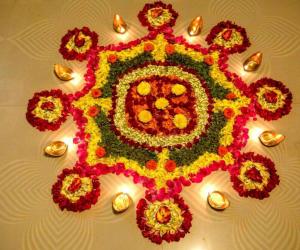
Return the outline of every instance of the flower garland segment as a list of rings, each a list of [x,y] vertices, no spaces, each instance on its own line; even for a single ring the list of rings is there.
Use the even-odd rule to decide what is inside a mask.
[[[65,59],[74,60],[88,60],[85,88],[73,94],[65,95],[60,90],[44,91],[36,94],[29,102],[26,117],[30,124],[42,131],[58,129],[70,111],[78,128],[74,142],[77,146],[78,161],[74,169],[64,169],[52,189],[53,199],[62,209],[73,211],[82,211],[89,208],[96,203],[100,192],[99,176],[111,173],[131,177],[134,183],[140,183],[146,188],[145,199],[140,200],[137,207],[137,223],[144,236],[157,244],[179,240],[190,230],[192,217],[187,206],[179,195],[183,188],[199,182],[213,171],[222,170],[230,173],[234,189],[242,196],[264,199],[280,182],[272,161],[262,156],[251,153],[240,153],[248,139],[247,121],[258,114],[266,120],[275,120],[291,111],[292,94],[281,82],[266,78],[247,86],[240,77],[228,70],[228,58],[230,54],[246,50],[250,45],[245,29],[229,21],[221,22],[212,29],[206,38],[209,48],[189,44],[182,36],[176,38],[172,29],[178,15],[169,4],[165,4],[159,1],[145,6],[138,16],[142,24],[149,29],[149,35],[125,44],[102,46],[97,46],[98,36],[87,28],[71,30],[63,37],[60,50]]]
[[[69,100],[67,95],[63,94],[62,91],[57,89],[58,90],[44,91],[34,94],[33,98],[29,100],[27,110],[26,117],[28,122],[34,127],[41,131],[50,130],[54,131],[60,127],[62,123],[64,123],[69,112],[70,106]]]

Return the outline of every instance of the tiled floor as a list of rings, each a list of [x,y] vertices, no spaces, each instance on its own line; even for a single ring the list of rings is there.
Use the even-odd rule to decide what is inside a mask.
[[[71,92],[80,88],[80,84],[75,86],[70,83],[61,84],[52,72],[53,63],[64,63],[71,66],[83,75],[85,67],[84,63],[64,62],[58,51],[60,39],[68,29],[86,25],[99,34],[99,42],[103,45],[123,40],[123,42],[146,34],[146,30],[139,25],[136,15],[146,2],[139,0],[126,1],[118,0],[79,0],[69,1],[51,0],[0,0],[0,111],[1,115],[0,136],[0,250],[24,249],[28,250],[55,249],[141,250],[162,249],[182,250],[249,249],[300,249],[300,135],[299,131],[300,113],[300,27],[300,2],[296,0],[279,1],[237,0],[212,0],[208,1],[190,0],[186,1],[180,0],[170,1],[180,14],[175,30],[175,34],[184,34],[190,20],[197,15],[202,15],[204,19],[204,30],[200,37],[193,40],[206,46],[204,38],[212,26],[222,20],[232,20],[247,29],[252,45],[247,51],[240,55],[235,55],[230,61],[230,70],[239,72],[243,61],[251,54],[259,50],[264,53],[263,66],[255,73],[243,75],[244,79],[248,84],[264,76],[269,76],[285,83],[295,96],[292,113],[276,122],[267,122],[259,120],[249,125],[250,129],[257,127],[275,129],[286,135],[286,140],[276,148],[265,148],[256,140],[250,140],[245,150],[252,150],[272,158],[276,164],[281,180],[280,185],[271,193],[271,197],[262,201],[239,197],[230,185],[228,173],[217,172],[208,177],[200,185],[194,185],[184,190],[183,196],[189,205],[194,216],[190,234],[178,243],[155,245],[143,238],[135,222],[135,207],[120,215],[114,215],[111,211],[111,197],[122,185],[130,186],[135,203],[143,194],[143,189],[139,186],[134,186],[129,179],[112,175],[101,177],[102,194],[98,203],[90,210],[80,214],[68,212],[61,212],[53,202],[50,194],[51,186],[61,169],[72,166],[76,160],[74,147],[65,158],[51,159],[43,156],[42,149],[49,140],[74,137],[75,127],[70,118],[58,132],[41,133],[31,127],[25,120],[27,100],[37,91],[54,88],[59,88],[66,92]],[[203,192],[210,185],[227,193],[231,203],[231,207],[222,213],[215,212],[208,207]],[[129,24],[130,30],[125,38],[116,35],[112,29],[112,15],[119,12]]]

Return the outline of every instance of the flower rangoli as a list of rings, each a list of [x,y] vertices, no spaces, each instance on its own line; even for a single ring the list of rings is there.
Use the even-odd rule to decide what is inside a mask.
[[[73,169],[65,169],[52,189],[53,199],[63,209],[74,211],[82,211],[89,208],[96,203],[100,192],[98,177],[108,173],[121,174],[131,177],[135,183],[142,183],[146,190],[145,197],[137,204],[137,223],[144,236],[156,243],[176,241],[185,236],[191,226],[192,215],[188,207],[179,195],[183,187],[200,182],[213,171],[220,170],[229,172],[233,186],[241,196],[248,196],[261,199],[269,196],[269,192],[280,182],[272,160],[253,153],[241,153],[240,150],[246,145],[248,137],[247,121],[258,115],[267,120],[275,120],[290,112],[292,96],[289,90],[280,82],[266,77],[250,85],[245,84],[241,78],[227,69],[228,56],[245,51],[250,43],[245,29],[228,21],[217,24],[206,37],[209,48],[190,44],[181,36],[177,37],[173,34],[172,27],[175,23],[178,15],[171,6],[159,1],[145,6],[138,16],[143,26],[148,26],[149,32],[148,36],[124,44],[104,46],[97,45],[98,36],[86,27],[69,31],[62,39],[60,51],[65,59],[74,60],[87,60],[88,64],[85,76],[86,86],[76,93],[67,95],[58,90],[38,92],[28,103],[27,120],[41,131],[58,129],[68,114],[72,115],[78,129],[74,141],[78,146],[78,161]]]

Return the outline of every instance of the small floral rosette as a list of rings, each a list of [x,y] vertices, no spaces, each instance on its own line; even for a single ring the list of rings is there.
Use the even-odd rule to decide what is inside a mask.
[[[75,212],[80,212],[87,209],[91,208],[92,205],[96,203],[100,194],[100,184],[97,177],[93,175],[87,173],[83,171],[79,168],[75,168],[71,169],[64,169],[62,173],[58,177],[57,182],[53,185],[52,189],[53,201],[58,204],[63,211],[64,209]]]
[[[188,233],[191,226],[192,216],[187,205],[184,203],[183,199],[176,195],[177,196],[160,201],[158,200],[150,202],[145,199],[141,199],[138,203],[136,212],[137,216],[137,223],[144,237],[149,238],[153,243],[160,244],[164,241],[169,242],[174,241],[178,241]]]
[[[69,30],[67,34],[63,37],[61,41],[60,52],[66,60],[77,60],[82,61],[86,59],[88,54],[92,49],[96,48],[98,41],[98,37],[97,33],[90,31],[90,29],[86,27],[84,27],[81,29],[76,28],[72,30]]]
[[[271,160],[263,156],[254,154],[253,152],[249,152],[241,155],[238,159],[235,165],[231,168],[229,170],[234,189],[236,189],[241,196],[262,199],[269,197],[269,193],[279,184],[279,177],[276,173],[275,165]]]
[[[58,129],[62,123],[64,123],[69,112],[69,100],[67,95],[63,94],[61,90],[52,90],[50,91],[44,91],[34,94],[33,98],[29,100],[27,110],[26,116],[27,120],[32,126],[36,127],[39,131],[51,130],[53,131]]]
[[[251,85],[251,89],[254,103],[255,103],[256,112],[263,118],[266,120],[276,120],[280,118],[285,115],[289,114],[291,110],[292,96],[291,92],[284,85],[284,84],[279,81],[274,80],[269,78],[262,78],[256,82]]]

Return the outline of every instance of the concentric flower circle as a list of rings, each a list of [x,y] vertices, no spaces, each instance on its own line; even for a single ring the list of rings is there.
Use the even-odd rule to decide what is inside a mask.
[[[188,233],[191,226],[192,216],[187,205],[184,202],[182,198],[176,195],[172,198],[166,199],[162,201],[158,201],[148,202],[147,200],[143,199],[140,200],[137,206],[137,223],[142,232],[143,236],[150,239],[153,242],[157,244],[161,244],[163,240],[169,242],[174,241],[178,241],[185,236],[186,233]]]
[[[142,25],[147,27],[150,30],[157,30],[166,31],[166,28],[174,26],[177,18],[178,17],[178,13],[174,11],[174,10],[170,4],[164,4],[164,3],[160,1],[155,1],[157,2],[146,4],[143,9],[143,10],[139,12],[138,17]]]
[[[276,173],[275,167],[273,162],[269,159],[260,155],[256,155],[252,152],[241,154],[236,163],[233,167],[229,169],[231,176],[231,180],[233,183],[233,187],[239,192],[240,196],[251,197],[261,199],[268,197],[270,192],[279,184],[279,177]]]
[[[253,100],[255,104],[256,112],[262,117],[266,120],[276,120],[289,113],[291,110],[292,95],[288,88],[284,86],[281,82],[268,78],[262,78],[256,82],[251,85],[251,91]]]
[[[64,169],[62,173],[58,177],[58,181],[53,185],[52,189],[52,193],[54,202],[59,204],[59,207],[63,210],[65,209],[71,211],[82,211],[90,208],[92,204],[96,203],[100,194],[100,184],[96,176],[91,175],[87,175],[82,169],[75,168],[73,169]]]
[[[98,40],[98,35],[94,32],[90,31],[88,27],[84,27],[81,29],[76,28],[72,30],[69,30],[67,34],[63,37],[61,41],[61,45],[59,50],[65,59],[70,60],[77,60],[81,61],[85,60],[87,56],[91,49],[96,48]]]
[[[226,51],[228,53],[236,53],[236,52],[240,53],[246,50],[250,45],[250,43],[246,33],[245,29],[229,21],[224,21],[219,23],[211,29],[210,33],[207,35],[206,40],[209,45],[211,45],[210,49],[222,49]]]
[[[128,143],[133,142],[137,144],[145,145],[149,148],[172,147],[194,142],[205,132],[209,122],[209,118],[211,111],[211,99],[205,86],[196,75],[183,67],[174,66],[166,63],[155,63],[144,65],[135,69],[130,69],[129,73],[125,73],[118,80],[113,89],[113,104],[110,116],[112,123],[112,128],[118,133],[123,141]]]
[[[29,123],[41,131],[50,130],[57,130],[66,119],[69,112],[69,101],[67,95],[63,94],[61,90],[52,90],[50,91],[44,91],[34,94],[33,98],[29,100],[27,110],[26,117]]]

